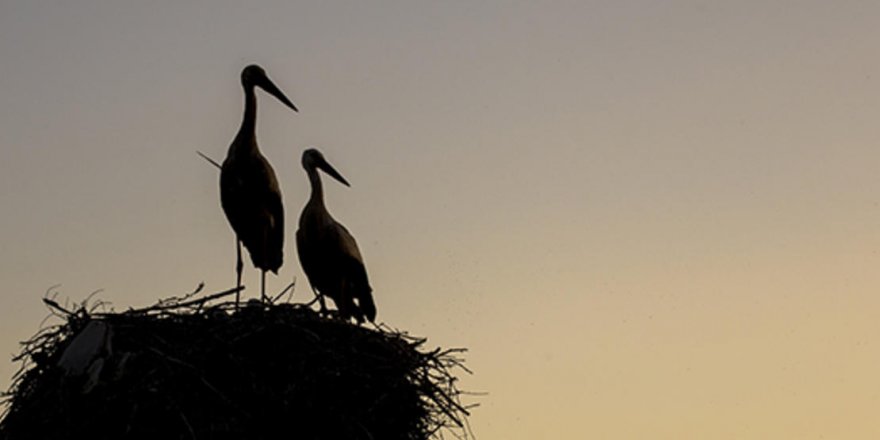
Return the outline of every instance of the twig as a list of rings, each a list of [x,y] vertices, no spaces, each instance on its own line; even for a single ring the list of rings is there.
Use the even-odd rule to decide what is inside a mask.
[[[240,286],[235,288],[234,288],[207,296],[203,298],[177,304],[175,307],[189,307],[193,305],[200,305],[212,300],[226,296],[245,290],[245,286]],[[167,307],[170,308],[175,308],[173,307]]]
[[[179,302],[171,304],[160,304],[148,307],[137,309],[129,309],[126,313],[134,314],[155,312],[180,308],[184,308],[196,305],[200,305],[212,300],[234,294],[245,289],[245,286],[241,286],[207,296],[202,298],[184,302]]]
[[[62,313],[67,316],[75,315],[75,313],[71,311],[66,309],[52,299],[47,298],[43,298],[42,301],[48,306]]]
[[[176,409],[178,410],[178,414],[188,431],[191,439],[196,440],[197,436],[193,428],[185,414],[181,408],[175,403]]]
[[[275,297],[271,299],[270,303],[273,304],[279,300],[284,294],[294,288],[296,284],[296,279],[294,278],[292,282],[276,296]]]
[[[222,169],[222,166],[217,162],[211,158],[199,151],[197,151],[197,154],[219,169]]]
[[[82,309],[86,309],[86,306],[91,299],[96,295],[104,291],[104,289],[97,289],[91,293],[81,302],[80,307]]]

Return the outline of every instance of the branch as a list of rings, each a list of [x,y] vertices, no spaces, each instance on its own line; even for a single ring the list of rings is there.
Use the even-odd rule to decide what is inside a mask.
[[[171,304],[164,304],[156,305],[139,309],[131,309],[126,312],[134,314],[154,312],[188,307],[196,305],[201,305],[209,301],[236,293],[245,289],[245,287],[241,286],[207,296],[199,299]]]
[[[75,312],[68,310],[64,308],[54,300],[47,298],[43,298],[42,301],[48,306],[63,313],[64,315],[69,316],[74,315]]]
[[[199,151],[197,151],[197,154],[213,165],[219,169],[222,169],[222,166],[217,162],[211,158]]]

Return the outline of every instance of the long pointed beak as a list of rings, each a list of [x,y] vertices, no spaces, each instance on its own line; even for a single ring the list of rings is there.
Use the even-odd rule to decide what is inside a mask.
[[[257,85],[268,93],[275,97],[294,111],[298,112],[298,109],[268,77],[263,77],[260,81],[256,82],[256,86]]]
[[[321,161],[318,165],[319,168],[338,181],[346,186],[350,187],[350,185],[344,177],[337,171],[326,161]]]

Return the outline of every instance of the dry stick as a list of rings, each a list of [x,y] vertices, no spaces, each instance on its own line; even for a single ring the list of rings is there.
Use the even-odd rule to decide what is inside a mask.
[[[164,299],[159,299],[157,303],[153,305],[155,306],[176,305],[191,298],[195,296],[203,290],[205,283],[201,281],[196,288],[192,292],[184,294],[178,297],[171,297]]]
[[[85,310],[86,307],[85,307],[87,303],[91,300],[91,298],[98,294],[103,292],[104,289],[97,289],[91,293],[82,301],[79,308]]]
[[[205,286],[205,282],[200,282],[195,289],[191,292],[183,296],[182,299],[186,299],[194,296],[201,292]]]
[[[188,419],[181,409],[177,405],[178,414],[181,419],[186,427],[190,435],[190,438],[194,440],[198,438],[193,428]]]
[[[199,305],[214,299],[229,295],[245,290],[245,286],[239,286],[241,287],[232,288],[225,291],[220,292],[198,299],[179,303],[173,306],[169,306],[160,308],[161,309],[168,309],[180,307],[188,307],[194,305]]]
[[[295,287],[296,283],[296,279],[294,278],[292,282],[279,293],[278,295],[271,299],[270,303],[273,304],[277,301],[287,292]]]
[[[47,298],[43,298],[42,301],[48,306],[55,309],[68,316],[76,314],[75,313],[66,309],[59,304],[55,301],[51,299]]]
[[[127,311],[126,313],[143,313],[188,307],[194,305],[199,305],[212,300],[237,293],[245,289],[245,286],[241,286],[207,296],[199,299],[168,305],[157,305],[139,309],[132,309]]]
[[[222,169],[222,166],[217,162],[211,158],[199,151],[197,151],[197,154],[219,169]]]

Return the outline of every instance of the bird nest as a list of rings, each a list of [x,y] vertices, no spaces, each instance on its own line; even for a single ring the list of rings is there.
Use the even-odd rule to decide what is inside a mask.
[[[197,299],[195,294],[163,301],[151,307],[118,313],[97,311],[82,304],[68,310],[49,298],[43,299],[64,322],[44,329],[23,345],[23,352],[14,359],[23,363],[6,397],[7,410],[0,425],[0,439],[133,439],[137,438],[198,439],[425,439],[448,431],[457,437],[470,437],[465,420],[469,410],[460,403],[454,370],[468,371],[461,362],[462,349],[424,350],[425,340],[384,327],[368,328],[329,318],[299,304],[252,301],[237,309],[234,303],[220,301],[236,291],[229,291]]]

